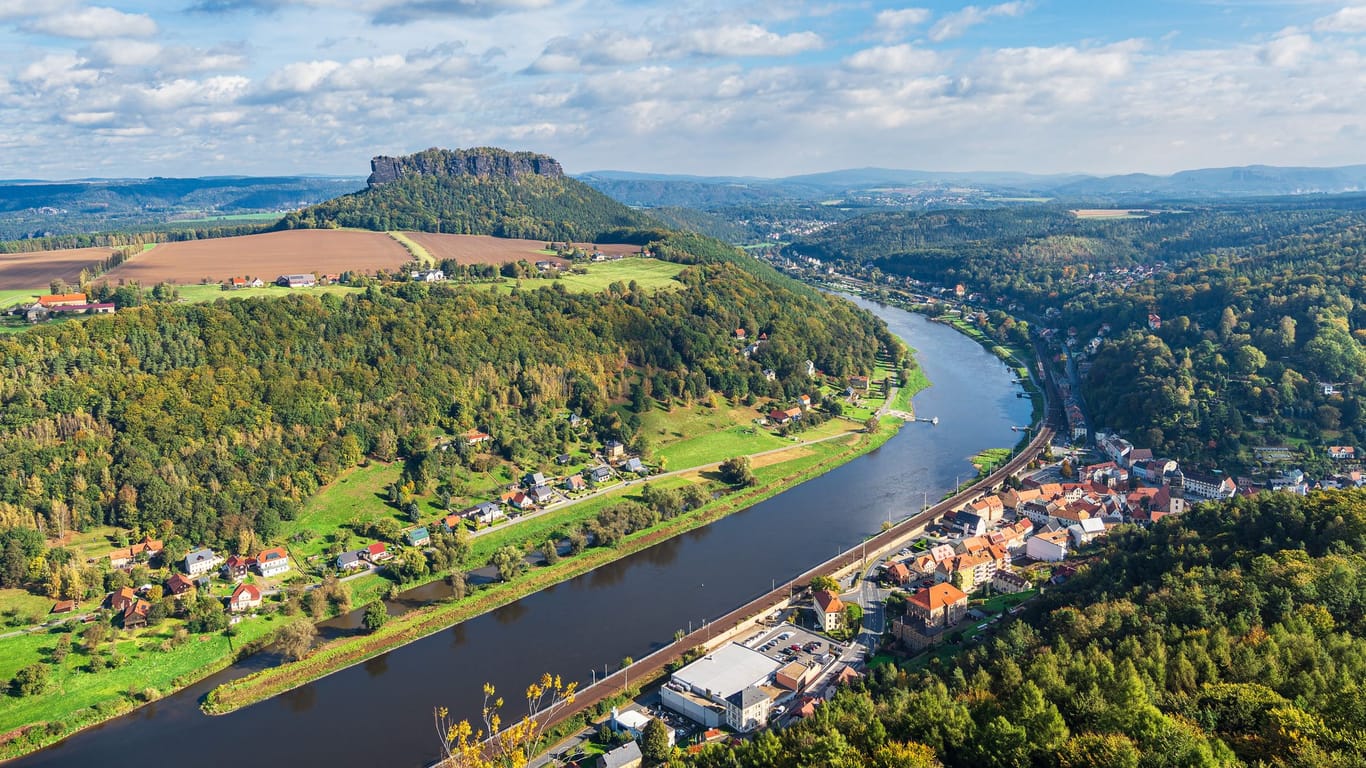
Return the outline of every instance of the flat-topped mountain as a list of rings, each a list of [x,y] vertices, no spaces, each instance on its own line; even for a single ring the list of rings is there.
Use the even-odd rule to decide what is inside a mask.
[[[392,182],[409,175],[442,177],[469,176],[513,179],[527,174],[554,177],[564,177],[563,169],[556,160],[546,155],[529,152],[511,152],[498,148],[481,147],[464,150],[449,150],[434,148],[403,157],[377,156],[370,161],[372,171],[367,184],[372,187]]]
[[[485,147],[461,150],[430,149],[404,157],[374,157],[368,187],[286,216],[278,225],[279,229],[349,227],[374,230],[408,230],[549,240],[635,242],[643,230],[658,231],[659,225],[654,220],[565,175],[559,163],[547,155]]]

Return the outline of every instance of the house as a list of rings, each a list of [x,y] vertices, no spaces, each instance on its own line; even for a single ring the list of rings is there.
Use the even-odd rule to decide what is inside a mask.
[[[808,378],[811,378],[815,376],[816,372],[814,361],[810,360],[806,360],[804,364],[805,373]]]
[[[1149,329],[1155,331],[1160,329],[1162,325],[1162,320],[1159,314],[1151,313],[1148,316],[1147,321]]]
[[[535,472],[533,473],[528,473],[523,480],[524,485],[532,488],[546,485],[547,481],[542,472]]]
[[[788,424],[791,420],[790,414],[783,410],[775,409],[769,412],[768,417],[769,421],[774,424],[780,426]]]
[[[264,286],[264,282],[259,278],[251,279],[234,277],[229,280],[228,287],[232,289],[259,288]]]
[[[954,514],[951,525],[960,530],[966,535],[971,536],[980,536],[986,532],[987,528],[986,521],[974,513],[966,511],[960,511]]]
[[[621,746],[604,753],[597,758],[597,768],[638,768],[642,763],[642,754],[638,742],[633,740]]]
[[[462,435],[468,445],[472,446],[487,442],[492,439],[490,435],[476,429],[472,429],[467,431]]]
[[[1057,530],[1038,534],[1028,539],[1026,546],[1026,555],[1035,560],[1050,562],[1061,562],[1067,557],[1070,541],[1068,532],[1064,530]]]
[[[287,551],[282,547],[275,547],[259,552],[255,559],[256,566],[261,575],[268,578],[280,575],[290,570]]]
[[[58,600],[53,606],[49,612],[53,614],[59,614],[72,612],[77,608],[77,604],[75,600]]]
[[[138,600],[136,592],[130,587],[124,587],[110,594],[108,601],[109,607],[116,612],[122,612],[131,604]]]
[[[737,328],[734,335],[737,341],[744,341],[747,337],[747,331],[743,328]]]
[[[122,625],[125,630],[130,630],[147,627],[148,615],[150,604],[147,600],[137,599],[125,608],[122,615]]]
[[[40,296],[37,301],[38,305],[49,310],[60,307],[84,306],[89,302],[85,293],[66,293],[64,294],[55,294]]]
[[[625,447],[619,440],[609,440],[604,445],[604,454],[609,461],[614,459],[621,458],[625,453]]]
[[[387,549],[387,545],[382,542],[375,542],[370,544],[365,548],[361,552],[366,559],[375,564],[392,559],[393,555]]]
[[[244,578],[248,575],[251,565],[249,559],[243,556],[234,554],[226,559],[222,567],[224,577],[233,580],[240,580]]]
[[[910,569],[903,563],[899,562],[894,562],[888,565],[884,572],[887,579],[893,583],[903,585],[909,582],[911,577]]]
[[[191,576],[199,576],[210,572],[223,562],[211,549],[203,548],[188,553],[184,561],[185,570]]]
[[[1028,579],[1014,572],[1006,570],[1000,570],[995,575],[991,583],[993,590],[1003,594],[1012,594],[1032,589],[1033,585]]]
[[[761,728],[767,725],[773,699],[758,686],[749,686],[726,697],[726,725],[739,732],[747,732]]]
[[[486,501],[477,504],[462,511],[459,516],[485,525],[507,518],[497,503]],[[455,526],[447,526],[453,530]]]
[[[819,590],[813,596],[813,607],[819,625],[823,631],[828,632],[835,631],[843,628],[845,605],[833,590]]]
[[[542,484],[532,488],[528,495],[535,504],[544,505],[554,501],[555,497],[553,489],[548,485]]]
[[[587,489],[587,481],[580,475],[570,475],[563,481],[563,488],[568,491],[573,492],[583,491]]]
[[[851,387],[856,390],[867,390],[869,387],[869,377],[862,375],[852,375],[848,380]]]
[[[810,396],[802,393],[797,399],[799,407],[804,410],[809,410],[812,406],[812,400]]]
[[[557,262],[548,260],[538,260],[535,264],[536,269],[542,272],[559,269],[559,265]]]
[[[1105,535],[1106,529],[1103,521],[1097,517],[1082,520],[1068,527],[1068,532],[1075,547],[1080,547],[1092,541]]]
[[[439,269],[434,269],[430,270],[421,270],[410,272],[410,280],[417,282],[432,283],[445,281],[446,277],[443,271]]]
[[[1355,448],[1351,446],[1330,446],[1327,450],[1329,458],[1333,460],[1355,460]]]
[[[568,416],[568,421],[571,427],[572,428],[576,428],[582,424],[585,420],[577,413],[570,413]]]
[[[592,468],[589,478],[594,485],[605,483],[612,479],[612,473],[609,467],[603,466]]]
[[[166,592],[171,595],[177,597],[181,597],[191,592],[194,588],[194,582],[189,578],[184,575],[176,573],[172,575],[166,582]]]
[[[337,569],[343,571],[357,570],[365,567],[363,556],[366,552],[365,548],[341,553],[338,557],[337,562]]]
[[[557,464],[562,466],[569,464],[572,460],[570,454],[565,453],[557,456],[555,460]]]
[[[770,368],[766,368],[762,370],[762,374],[767,381],[775,381],[777,377],[777,374],[775,370]]]
[[[912,650],[920,650],[942,642],[946,631],[961,622],[967,612],[968,595],[949,583],[939,583],[910,596],[906,602],[906,615],[893,623],[893,633]]]
[[[523,492],[518,491],[511,494],[506,498],[509,505],[519,510],[524,511],[534,508],[535,504],[529,495]]]
[[[316,279],[314,275],[310,274],[291,274],[279,276],[275,282],[282,287],[294,288],[305,287],[312,287],[316,285]]]
[[[968,510],[979,517],[988,524],[995,523],[1003,518],[1005,506],[1000,496],[990,495],[972,502],[969,506]]]
[[[1192,496],[1207,500],[1228,499],[1236,495],[1237,487],[1232,478],[1225,475],[1218,475],[1202,473],[1193,471],[1185,471],[1182,475],[1182,488],[1188,497]]]
[[[108,555],[111,567],[117,569],[124,569],[129,568],[137,562],[144,562],[160,555],[164,547],[162,540],[153,540],[146,536],[143,541],[129,547],[115,550]]]
[[[996,572],[1004,567],[1004,557],[997,557],[995,553],[984,552],[980,554],[963,554],[942,562],[937,566],[935,575],[936,581],[950,583],[967,593],[972,593],[985,584],[990,583]],[[1003,549],[1000,554],[1004,555]]]
[[[237,587],[229,598],[228,607],[230,612],[239,613],[254,609],[260,606],[262,601],[261,591],[255,584],[243,583]]]
[[[622,712],[614,706],[611,713],[609,724],[614,732],[625,732],[634,738],[639,739],[650,722],[656,719],[644,712],[637,710],[630,710]],[[673,746],[675,742],[675,736],[674,729],[668,728],[667,733],[668,745]]]
[[[626,462],[624,466],[624,470],[638,474],[648,474],[649,470],[638,457],[631,457]]]
[[[1133,446],[1130,442],[1116,435],[1106,435],[1098,438],[1097,447],[1109,457],[1110,461],[1121,467],[1128,467]]]

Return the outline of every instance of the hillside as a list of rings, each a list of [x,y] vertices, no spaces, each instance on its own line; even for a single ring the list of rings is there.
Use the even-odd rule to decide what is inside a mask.
[[[1098,558],[1019,621],[1007,621],[994,638],[942,664],[899,670],[890,663],[789,729],[761,734],[743,747],[710,747],[686,764],[707,768],[738,766],[871,766],[875,768],[1011,768],[1028,766],[1156,768],[1202,766],[1360,766],[1366,763],[1366,712],[1361,699],[1366,674],[1366,492],[1348,491],[1301,497],[1273,493],[1197,509],[1178,519],[1166,518],[1150,530],[1130,528],[1112,534]]]
[[[407,230],[549,240],[643,242],[651,238],[638,231],[658,229],[656,222],[578,181],[564,176],[559,164],[547,156],[489,148],[465,150],[430,149],[407,157],[375,157],[368,188],[288,215],[277,225],[277,229],[349,227],[375,230]]]

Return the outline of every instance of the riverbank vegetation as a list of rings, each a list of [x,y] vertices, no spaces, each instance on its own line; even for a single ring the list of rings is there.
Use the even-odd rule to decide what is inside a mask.
[[[765,732],[741,747],[714,746],[675,763],[707,768],[738,765],[948,766],[954,768],[1036,765],[1080,766],[1357,766],[1366,760],[1366,714],[1359,702],[1366,665],[1366,491],[1334,491],[1303,497],[1274,493],[1198,507],[1179,518],[1166,518],[1149,529],[1126,527],[1112,532],[1101,555],[1061,587],[1036,600],[1021,620],[1008,622],[983,644],[914,674],[885,664],[790,729]]]

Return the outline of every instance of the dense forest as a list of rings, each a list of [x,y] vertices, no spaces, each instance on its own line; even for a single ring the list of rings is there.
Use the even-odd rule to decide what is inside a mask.
[[[682,272],[678,289],[650,293],[621,282],[598,294],[571,294],[558,287],[512,292],[410,283],[353,294],[217,301],[206,305],[154,304],[0,339],[0,530],[36,529],[52,535],[102,522],[167,538],[169,552],[197,544],[232,545],[244,529],[269,542],[306,496],[369,454],[385,459],[420,456],[442,435],[477,428],[494,435],[493,452],[530,465],[564,450],[569,409],[591,419],[601,438],[634,439],[635,413],[612,406],[631,400],[692,404],[717,391],[733,396],[794,394],[806,387],[805,360],[836,376],[871,369],[879,347],[900,345],[867,314],[775,275],[706,256],[706,242],[687,235],[655,246],[663,255],[699,261]],[[765,331],[771,340],[751,359],[735,352],[734,328]],[[16,579],[41,582],[44,573],[15,574]],[[54,570],[64,559],[56,549],[48,558]],[[764,367],[777,370],[777,381],[766,380]]]
[[[568,177],[526,174],[513,179],[500,177],[411,175],[287,215],[278,225],[281,229],[351,227],[375,230],[407,230],[563,241],[644,242],[634,230],[660,230],[657,222]]]
[[[1366,358],[1362,350],[1366,288],[1360,278],[1360,259],[1366,251],[1366,196],[1343,197],[1184,208],[1139,218],[1087,220],[1049,208],[922,214],[872,214],[828,228],[789,251],[831,260],[873,276],[901,275],[944,286],[959,283],[995,302],[1015,303],[1035,327],[1075,328],[1082,343],[1108,324],[1112,332],[1090,361],[1085,393],[1096,424],[1123,432],[1141,443],[1187,460],[1245,468],[1254,466],[1256,446],[1289,444],[1302,448],[1306,462],[1324,467],[1323,445],[1366,445],[1366,409],[1362,400]],[[1158,315],[1161,327],[1149,327],[1149,313]],[[1061,310],[1056,318],[1043,319],[1050,309]]]
[[[1166,766],[1366,766],[1366,491],[1345,491],[1310,495],[1268,494],[1197,508],[1179,519],[1167,518],[1151,529],[1127,528],[1112,533],[1102,554],[1063,587],[1050,590],[1022,620],[1007,623],[994,638],[942,665],[910,672],[883,665],[805,720],[785,730],[765,732],[740,748],[713,747],[681,763],[706,768],[765,766],[1020,768],[1027,766],[1160,768]]]

